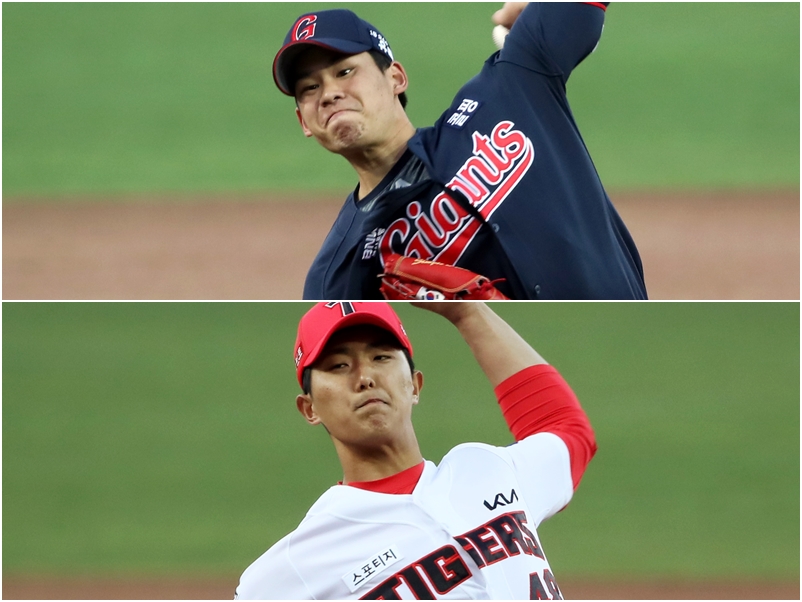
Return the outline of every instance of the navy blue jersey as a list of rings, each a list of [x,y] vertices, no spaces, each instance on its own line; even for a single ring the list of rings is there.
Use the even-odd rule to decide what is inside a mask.
[[[501,51],[488,58],[481,72],[460,90],[449,108],[432,127],[419,129],[409,142],[407,152],[373,192],[357,202],[355,193],[350,194],[307,275],[304,299],[378,299],[383,257],[392,252],[457,265],[500,281],[497,288],[513,299],[646,299],[642,267],[636,246],[605,192],[567,103],[566,83],[573,69],[595,49],[602,31],[605,7],[598,3],[531,3],[518,18]]]

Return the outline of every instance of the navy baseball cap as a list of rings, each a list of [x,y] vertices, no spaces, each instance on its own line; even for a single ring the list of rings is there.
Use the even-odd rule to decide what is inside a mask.
[[[315,45],[348,55],[352,55],[376,49],[393,61],[393,54],[384,36],[369,23],[361,19],[352,11],[344,9],[332,9],[305,14],[298,19],[285,37],[283,45],[276,55],[273,64],[273,77],[278,88],[286,95],[295,96],[290,87],[293,63],[298,54],[310,45]]]

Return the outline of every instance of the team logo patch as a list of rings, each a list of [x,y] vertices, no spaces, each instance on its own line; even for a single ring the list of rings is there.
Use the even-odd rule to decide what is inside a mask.
[[[481,105],[482,103],[478,101],[466,98],[467,99],[463,99],[456,111],[447,119],[445,125],[449,126],[456,129],[462,129],[467,122],[475,113]]]
[[[293,41],[297,41],[312,38],[315,34],[317,15],[307,15],[299,19],[293,29]]]
[[[502,493],[497,493],[492,504],[492,506],[486,499],[484,502],[484,506],[489,510],[494,511],[499,506],[505,506],[511,504],[518,499],[517,494],[513,488],[510,494],[509,499]]]
[[[295,364],[297,368],[300,364],[303,356],[303,352],[301,346],[299,346],[296,353],[295,358]]]
[[[390,47],[388,43],[384,37],[378,32],[374,30],[370,30],[369,35],[377,40],[377,43],[380,50],[392,60],[394,60],[394,56]]]
[[[376,228],[366,236],[362,257],[363,260],[368,260],[374,257],[378,250],[381,239],[385,232],[385,228]]]
[[[341,577],[352,593],[371,580],[377,575],[403,558],[403,554],[399,550],[398,545],[393,545],[375,554],[363,562],[355,569],[350,571]]]

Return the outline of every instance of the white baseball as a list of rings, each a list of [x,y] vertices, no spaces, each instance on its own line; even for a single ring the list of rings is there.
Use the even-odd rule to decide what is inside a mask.
[[[498,49],[502,49],[503,47],[506,36],[509,34],[509,29],[502,25],[496,25],[492,32],[493,41]]]

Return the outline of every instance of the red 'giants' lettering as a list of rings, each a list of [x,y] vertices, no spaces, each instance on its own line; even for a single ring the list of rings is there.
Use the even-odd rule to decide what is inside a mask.
[[[502,121],[495,126],[489,136],[476,132],[472,134],[473,147],[472,154],[457,171],[446,187],[461,192],[486,220],[497,210],[524,176],[533,163],[534,149],[530,140],[521,132],[515,129],[512,121]],[[445,191],[428,202],[414,201],[407,207],[406,216],[398,219],[388,227],[380,243],[382,257],[393,253],[451,264],[455,264],[475,237],[481,223]]]

